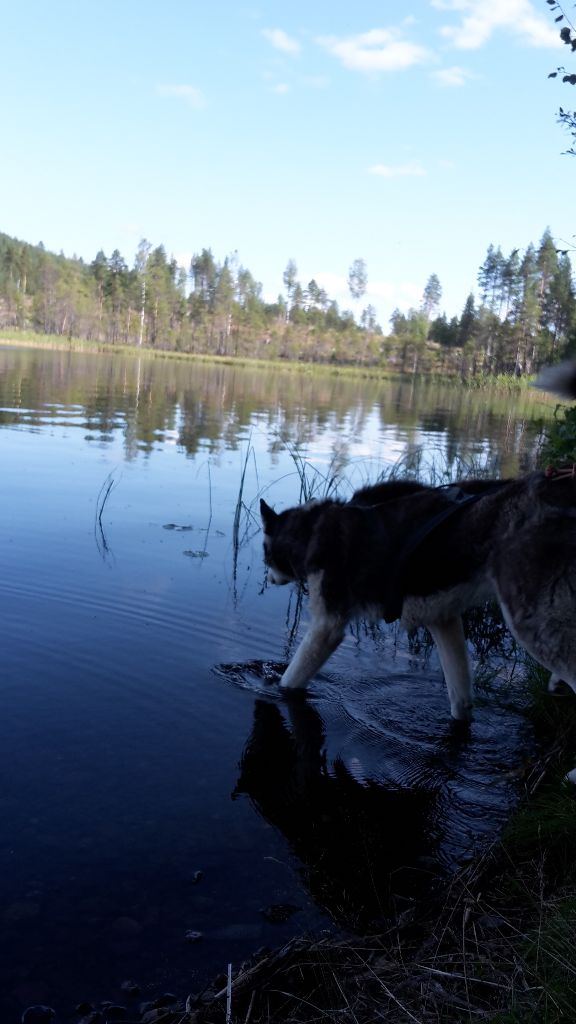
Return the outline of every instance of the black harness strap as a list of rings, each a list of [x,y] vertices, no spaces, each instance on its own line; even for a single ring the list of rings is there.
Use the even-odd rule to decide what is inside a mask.
[[[417,529],[400,549],[391,566],[391,574],[393,578],[390,596],[384,608],[384,618],[386,622],[392,622],[401,617],[403,604],[406,595],[402,585],[403,576],[410,561],[424,542],[428,540],[438,528],[461,511],[465,507],[469,507],[488,495],[496,492],[507,485],[507,481],[494,481],[475,494],[468,494],[456,484],[443,485],[435,489],[439,492],[444,492],[451,503],[430,518]]]

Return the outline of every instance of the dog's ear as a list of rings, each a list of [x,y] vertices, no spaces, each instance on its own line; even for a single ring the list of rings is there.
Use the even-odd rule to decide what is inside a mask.
[[[260,501],[260,512],[262,521],[265,531],[270,532],[278,516],[278,515],[262,498]]]

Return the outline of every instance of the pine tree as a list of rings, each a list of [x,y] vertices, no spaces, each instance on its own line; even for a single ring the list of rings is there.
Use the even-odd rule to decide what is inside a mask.
[[[475,299],[473,293],[470,293],[467,299],[462,312],[459,323],[458,337],[457,341],[458,345],[463,346],[473,338],[475,332],[476,322],[476,318]]]
[[[296,261],[290,258],[283,275],[283,281],[286,291],[286,318],[289,319],[293,301],[294,292],[297,282],[297,273],[298,273]]]
[[[442,288],[438,277],[434,272],[429,278],[424,290],[421,306],[422,311],[429,320],[433,313],[439,308],[442,296]]]
[[[504,260],[500,246],[496,250],[491,243],[488,248],[486,258],[479,271],[478,276],[482,305],[494,310],[502,293],[502,277]]]
[[[365,260],[361,258],[358,258],[353,261],[348,273],[348,286],[351,296],[355,301],[359,300],[365,295],[367,288],[367,270]]]

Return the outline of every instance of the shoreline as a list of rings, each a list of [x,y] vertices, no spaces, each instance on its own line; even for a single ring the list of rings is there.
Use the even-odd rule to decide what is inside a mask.
[[[108,354],[150,359],[164,359],[243,368],[248,369],[266,369],[289,374],[337,376],[358,379],[380,380],[384,382],[421,380],[458,386],[473,390],[523,391],[531,388],[533,378],[496,375],[464,378],[457,374],[437,373],[432,370],[423,370],[415,374],[402,373],[398,370],[376,365],[361,366],[348,363],[337,364],[321,362],[310,362],[278,358],[260,359],[252,357],[185,352],[172,349],[161,349],[83,340],[79,338],[67,338],[1,329],[0,334],[0,347],[52,350],[90,354]],[[544,400],[547,393],[541,392],[540,397]],[[550,401],[558,402],[553,397]]]

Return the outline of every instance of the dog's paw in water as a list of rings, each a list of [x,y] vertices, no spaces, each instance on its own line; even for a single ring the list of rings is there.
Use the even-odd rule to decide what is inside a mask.
[[[548,684],[548,692],[557,696],[567,696],[576,691],[572,685],[566,682],[559,676],[553,673],[550,677]]]
[[[223,664],[216,665],[213,671],[235,685],[253,692],[280,695],[279,683],[286,669],[286,663],[254,660],[254,661]]]

